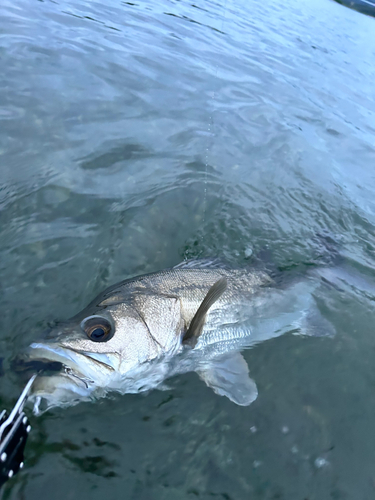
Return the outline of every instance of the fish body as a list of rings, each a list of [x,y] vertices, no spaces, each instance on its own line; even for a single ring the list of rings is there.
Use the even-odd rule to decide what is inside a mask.
[[[48,376],[40,376],[35,383],[33,396],[35,403],[34,412],[40,411],[39,402],[43,400],[45,408],[75,404],[80,401],[102,397],[109,391],[136,393],[162,386],[166,378],[194,370],[217,393],[226,396],[238,405],[249,405],[257,396],[256,385],[249,376],[249,369],[239,350],[290,331],[305,334],[323,334],[329,325],[319,316],[319,332],[311,328],[307,319],[319,315],[312,294],[318,285],[314,279],[294,280],[287,289],[278,287],[267,273],[254,269],[230,269],[206,260],[185,262],[175,268],[129,279],[112,286],[97,297],[83,310],[68,321],[53,328],[44,341],[33,343],[28,350],[30,359],[61,363],[60,371]]]

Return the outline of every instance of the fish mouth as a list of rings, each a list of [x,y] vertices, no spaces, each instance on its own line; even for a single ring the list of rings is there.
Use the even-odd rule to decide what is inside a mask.
[[[97,383],[98,376],[104,373],[113,372],[118,368],[119,363],[117,355],[111,354],[93,353],[74,349],[70,347],[54,344],[34,343],[30,345],[26,354],[27,360],[23,363],[24,369],[32,369],[44,375],[48,373],[63,373],[68,376],[81,381],[86,387]]]
[[[86,352],[58,343],[32,343],[22,355],[17,356],[12,363],[14,370],[18,372],[21,377],[29,379],[31,373],[38,374],[29,394],[29,401],[34,404],[33,413],[38,416],[53,407],[64,407],[74,405],[81,401],[89,401],[105,395],[113,382],[118,379],[121,362],[120,354],[114,353],[108,353]]]

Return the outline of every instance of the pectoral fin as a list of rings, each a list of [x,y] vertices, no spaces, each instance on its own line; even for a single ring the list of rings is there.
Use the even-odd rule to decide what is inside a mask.
[[[183,341],[185,343],[187,343],[194,347],[203,329],[204,324],[207,313],[212,305],[217,301],[227,288],[227,281],[225,277],[221,278],[211,286],[205,297],[192,320],[188,329],[184,336]]]
[[[243,406],[250,405],[257,398],[258,392],[255,382],[249,376],[249,370],[246,362],[242,355],[238,352],[233,352],[213,360],[209,360],[200,366],[197,372],[201,379],[218,394],[227,397],[236,404]]]

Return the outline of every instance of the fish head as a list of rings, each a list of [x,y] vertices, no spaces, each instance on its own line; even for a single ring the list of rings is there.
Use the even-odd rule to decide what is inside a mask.
[[[165,342],[160,331],[159,339],[150,332],[158,333],[157,316],[138,304],[125,301],[109,301],[108,299],[99,305],[89,306],[67,322],[58,324],[46,333],[43,339],[30,345],[26,354],[27,360],[35,362],[42,368],[53,363],[55,368],[52,373],[43,370],[40,376],[35,381],[31,397],[34,402],[34,412],[38,413],[54,406],[69,406],[83,400],[95,399],[103,396],[109,391],[113,390],[121,392],[137,392],[148,389],[143,375],[153,360],[178,344],[180,340],[174,335],[167,338],[174,338],[174,343]],[[152,377],[157,377],[157,369]],[[153,380],[154,387],[157,381]],[[163,378],[160,373],[159,378]]]

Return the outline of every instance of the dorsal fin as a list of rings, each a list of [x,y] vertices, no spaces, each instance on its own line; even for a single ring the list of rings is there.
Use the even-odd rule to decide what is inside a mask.
[[[222,277],[211,286],[193,318],[187,331],[183,338],[183,342],[189,344],[194,347],[203,329],[204,324],[206,315],[210,308],[221,296],[227,288],[227,279],[224,277]]]
[[[226,261],[221,258],[217,257],[212,257],[210,258],[194,258],[186,260],[174,266],[173,269],[232,269]]]

